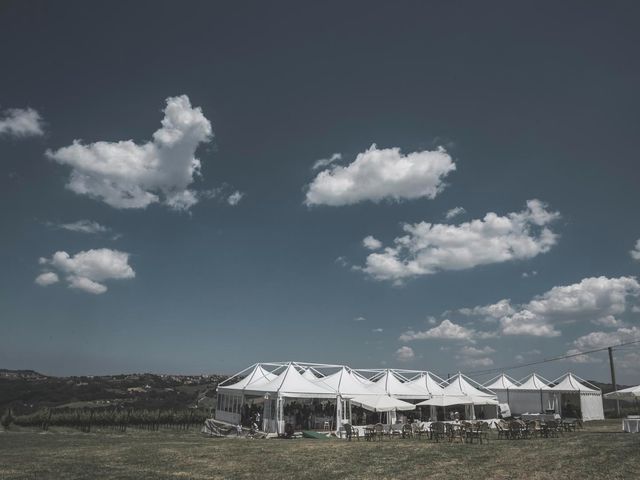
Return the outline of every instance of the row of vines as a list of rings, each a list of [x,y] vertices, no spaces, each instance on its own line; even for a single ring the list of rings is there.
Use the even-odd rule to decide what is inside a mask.
[[[156,431],[162,428],[178,430],[187,430],[193,427],[200,427],[211,415],[208,411],[192,409],[173,410],[167,409],[94,409],[43,409],[28,415],[13,416],[9,413],[9,419],[3,418],[3,424],[39,428],[45,431],[52,427],[65,427],[77,429],[84,432],[89,432],[93,429],[105,429],[123,432],[128,428],[132,428]]]

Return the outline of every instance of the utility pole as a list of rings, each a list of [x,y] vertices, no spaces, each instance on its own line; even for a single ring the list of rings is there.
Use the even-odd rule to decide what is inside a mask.
[[[613,351],[612,347],[608,347],[609,360],[610,364],[611,380],[612,383],[614,388],[614,391],[617,390],[617,386],[616,382],[615,371],[613,356]],[[617,416],[619,417],[621,416],[619,400],[616,400],[616,406]]]

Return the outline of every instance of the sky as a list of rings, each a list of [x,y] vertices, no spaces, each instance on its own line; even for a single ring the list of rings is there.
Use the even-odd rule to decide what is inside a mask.
[[[640,197],[637,140],[640,135],[639,5],[635,2],[281,2],[83,2],[7,1],[0,3],[0,217],[2,221],[0,287],[0,366],[59,375],[132,372],[185,373],[232,373],[256,362],[295,360],[373,368],[429,369],[442,376],[461,370],[486,381],[502,368],[517,379],[537,370],[551,380],[570,370],[593,381],[610,379],[606,351],[527,368],[528,362],[640,340]],[[618,382],[640,383],[639,344],[614,349]]]

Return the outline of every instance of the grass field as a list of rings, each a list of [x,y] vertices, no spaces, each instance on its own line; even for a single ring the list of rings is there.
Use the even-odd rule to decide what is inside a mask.
[[[276,440],[220,439],[206,438],[196,433],[152,432],[129,431],[125,434],[97,433],[84,434],[70,431],[46,432],[0,432],[0,479],[257,479],[398,479],[409,480],[429,478],[448,479],[550,479],[559,480],[592,478],[613,479],[640,479],[640,435],[619,433],[620,421],[593,422],[582,431],[565,434],[562,438],[509,441],[493,439],[486,445],[431,443],[425,440],[388,440],[376,443],[335,440]]]

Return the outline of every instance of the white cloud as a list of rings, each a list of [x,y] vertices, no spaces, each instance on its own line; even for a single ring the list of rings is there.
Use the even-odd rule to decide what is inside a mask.
[[[382,242],[370,235],[366,237],[365,237],[362,242],[364,247],[370,250],[376,250],[381,248],[382,246]]]
[[[591,321],[593,324],[602,326],[607,327],[619,327],[623,325],[623,322],[618,319],[612,315],[608,315],[603,317],[601,317]]]
[[[465,366],[475,368],[493,366],[494,362],[491,358],[487,357],[470,357],[464,358],[466,357],[455,356],[459,360],[459,364]]]
[[[640,260],[640,239],[636,242],[635,246],[630,252],[631,257],[635,260]]]
[[[530,272],[524,272],[522,273],[522,277],[525,278],[533,277],[537,275],[537,271],[534,270]]]
[[[57,274],[53,272],[45,272],[36,277],[35,282],[36,283],[41,286],[47,286],[58,282],[59,278]]]
[[[0,135],[4,134],[17,137],[40,136],[44,134],[42,123],[42,119],[40,115],[36,110],[29,108],[23,109],[15,108],[3,111],[0,120]]]
[[[228,204],[232,206],[236,206],[242,199],[244,197],[244,193],[241,192],[236,190],[236,191],[231,194],[227,199]]]
[[[466,213],[466,210],[462,207],[457,206],[447,211],[445,215],[446,219],[451,219],[455,217]]]
[[[398,283],[407,278],[431,274],[444,270],[458,270],[469,269],[477,266],[516,260],[529,259],[546,252],[557,242],[557,235],[546,226],[559,217],[559,213],[547,210],[545,204],[538,200],[529,200],[525,210],[501,216],[491,212],[483,218],[456,225],[426,223],[405,224],[403,228],[407,235],[394,239],[394,246],[385,248],[383,252],[370,253],[362,270],[375,279],[382,280],[391,280]]]
[[[415,358],[415,354],[412,348],[408,346],[403,346],[397,349],[395,353],[395,357],[398,361],[405,362],[409,361]]]
[[[482,306],[478,306],[471,308],[463,308],[458,311],[467,316],[487,316],[495,318],[500,318],[507,315],[511,315],[515,313],[515,311],[511,305],[509,299],[503,299],[494,304]]]
[[[581,352],[595,350],[617,345],[628,342],[635,341],[640,341],[640,328],[634,326],[632,327],[623,327],[611,332],[596,331],[582,336],[571,343],[573,347],[567,351],[567,355],[574,355]],[[601,359],[588,355],[577,355],[566,360],[575,363],[596,363],[601,362]]]
[[[82,251],[72,256],[62,250],[57,252],[49,259],[40,257],[40,264],[45,265],[57,270],[66,277],[69,287],[83,290],[90,293],[99,294],[106,292],[107,288],[102,282],[110,280],[134,278],[136,274],[128,262],[129,254],[124,252],[104,248]]]
[[[383,329],[381,328],[376,328],[371,330],[373,331],[371,332],[376,333],[382,333],[383,331]]]
[[[366,318],[362,316],[359,316],[355,318],[352,320],[358,322],[366,321]]]
[[[73,192],[100,200],[115,208],[144,208],[150,204],[161,202],[174,210],[187,210],[198,201],[198,193],[188,188],[200,172],[201,162],[193,155],[201,143],[209,142],[212,137],[211,125],[199,107],[192,107],[187,95],[182,96],[167,98],[162,127],[155,132],[152,140],[142,144],[137,144],[131,140],[112,142],[101,141],[85,145],[79,140],[74,140],[73,144],[55,151],[47,150],[47,156],[61,164],[70,166],[72,170],[67,186]]]
[[[98,234],[111,232],[109,228],[98,223],[98,222],[87,220],[80,220],[70,223],[58,224],[57,227],[66,230],[74,232],[90,234]]]
[[[354,204],[364,201],[403,200],[421,198],[434,198],[444,187],[443,179],[456,167],[450,155],[442,148],[432,151],[421,151],[403,155],[399,148],[378,149],[374,143],[368,150],[359,154],[353,162],[346,166],[335,165],[318,173],[309,186],[305,201],[306,205],[321,205],[338,206]]]
[[[439,325],[424,331],[417,331],[409,330],[403,333],[399,338],[400,341],[406,342],[416,340],[435,339],[458,340],[462,340],[471,341],[475,331],[454,323],[447,319],[445,319]]]
[[[315,170],[326,167],[331,164],[342,159],[342,154],[340,153],[334,153],[328,158],[323,158],[315,161],[312,167],[312,170]]]
[[[469,357],[474,357],[483,356],[495,353],[494,349],[486,345],[484,348],[479,348],[472,346],[464,346],[458,351],[461,355]]]
[[[621,325],[615,317],[627,310],[629,304],[628,297],[640,297],[640,285],[634,277],[607,278],[602,276],[586,278],[575,284],[555,287],[543,294],[535,297],[527,303],[513,307],[509,300],[503,299],[495,304],[459,310],[462,314],[482,316],[489,315],[499,319],[501,335],[524,335],[546,337],[560,336],[561,332],[556,329],[557,325],[581,321],[590,321],[601,325],[614,326]]]

